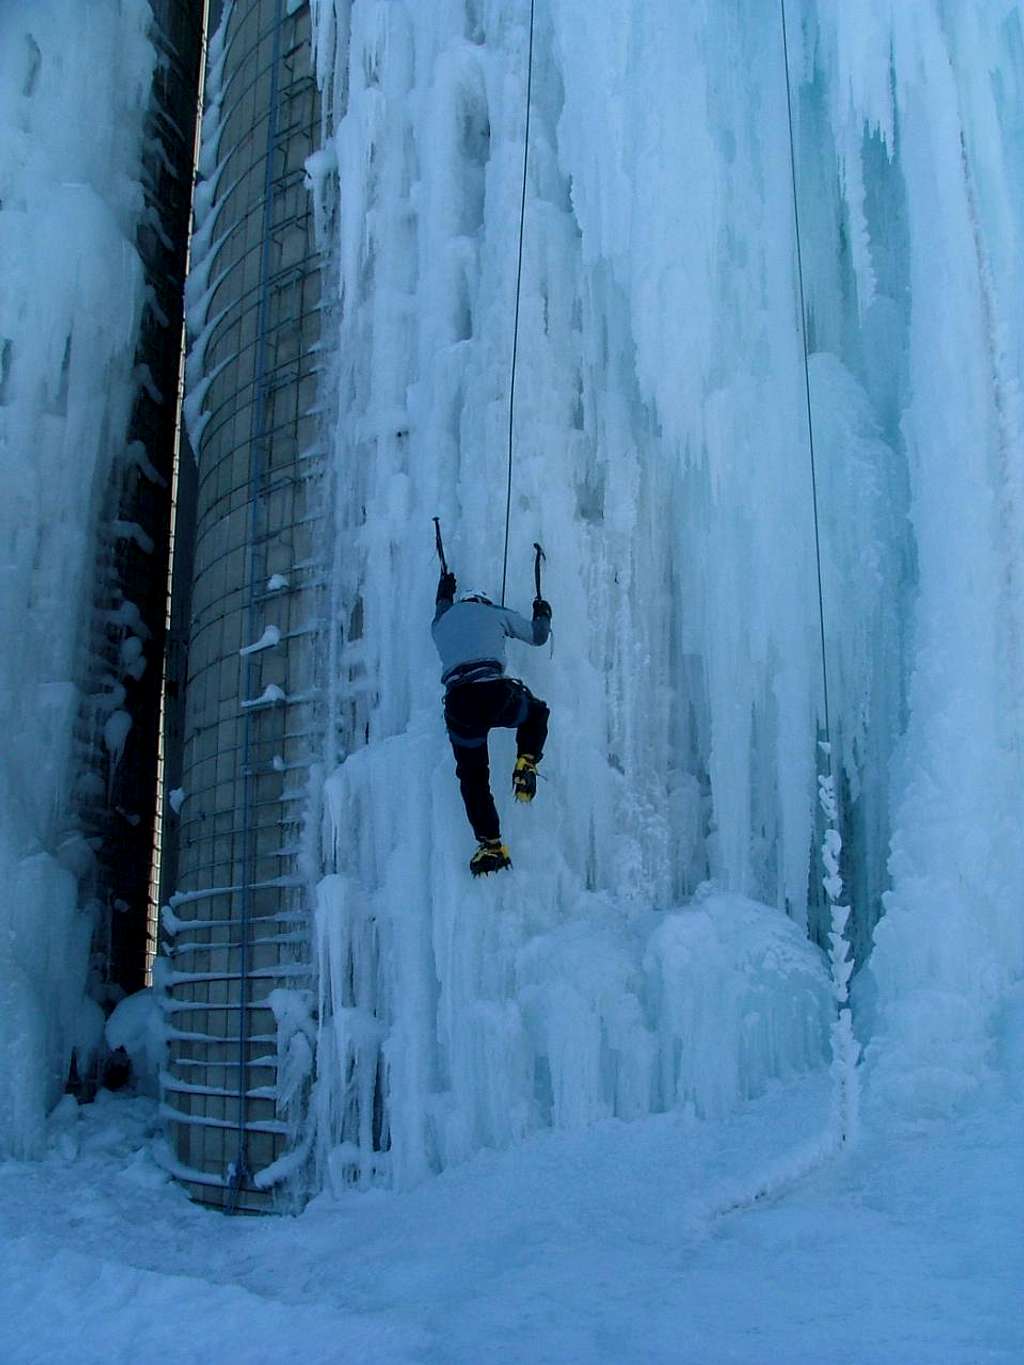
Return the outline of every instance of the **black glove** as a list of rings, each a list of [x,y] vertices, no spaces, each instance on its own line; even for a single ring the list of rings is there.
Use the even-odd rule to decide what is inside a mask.
[[[437,591],[437,600],[454,600],[457,584],[456,577],[452,572],[441,573]]]
[[[539,597],[534,599],[533,606],[533,619],[546,618],[550,620],[552,615],[552,610],[550,604],[545,600]]]

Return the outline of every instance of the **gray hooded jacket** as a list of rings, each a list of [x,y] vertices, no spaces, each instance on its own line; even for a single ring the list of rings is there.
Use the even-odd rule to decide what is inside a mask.
[[[442,662],[441,682],[447,685],[464,678],[453,678],[452,674],[469,664],[492,664],[491,668],[470,671],[473,678],[495,677],[504,674],[506,639],[516,638],[535,646],[542,646],[550,635],[550,619],[546,616],[535,616],[532,622],[513,610],[475,601],[454,602],[439,595],[432,627],[432,635]]]

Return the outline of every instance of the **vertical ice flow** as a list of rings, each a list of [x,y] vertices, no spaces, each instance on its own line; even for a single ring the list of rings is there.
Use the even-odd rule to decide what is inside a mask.
[[[116,684],[89,709],[82,695],[99,529],[116,460],[138,456],[125,450],[126,430],[139,377],[132,369],[145,285],[134,236],[144,206],[141,179],[143,124],[156,56],[146,32],[152,14],[144,0],[106,0],[82,6],[72,0],[6,3],[0,11],[0,578],[0,1013],[4,1020],[0,1045],[0,1147],[24,1156],[38,1149],[45,1110],[61,1095],[73,1047],[95,1041],[98,1007],[83,999],[93,923],[85,893],[92,852],[73,826],[78,783],[100,780],[81,771],[85,744],[106,741],[115,759],[129,724]],[[83,718],[90,716],[97,735],[83,736]]]
[[[492,738],[492,772],[517,870],[499,884],[470,885],[462,862],[470,847],[440,721],[431,638],[432,515],[443,517],[452,565],[465,582],[498,584],[501,571],[508,393],[529,6],[453,0],[439,6],[369,3],[314,6],[327,153],[315,181],[337,280],[332,574],[336,602],[324,875],[318,905],[321,975],[318,1117],[321,1161],[337,1180],[388,1173],[400,1181],[533,1129],[686,1104],[715,1113],[785,1070],[814,1064],[827,1050],[821,967],[800,931],[825,944],[830,927],[817,859],[816,750],[823,721],[813,510],[803,389],[781,31],[777,6],[651,3],[629,9],[559,0],[538,4],[510,546],[511,605],[527,607],[531,541],[544,541],[556,627],[553,654],[522,650],[512,666],[553,707],[552,735],[536,809],[509,810],[510,740]],[[914,1110],[958,1097],[983,1059],[990,1010],[1021,965],[1021,403],[1022,31],[1017,5],[796,1],[788,4],[834,765],[852,948],[871,965],[856,984],[875,1098]]]

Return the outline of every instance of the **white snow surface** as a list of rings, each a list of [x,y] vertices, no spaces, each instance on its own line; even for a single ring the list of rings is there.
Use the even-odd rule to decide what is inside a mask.
[[[540,1134],[505,1152],[487,1151],[410,1191],[354,1191],[341,1203],[323,1194],[299,1218],[235,1219],[190,1204],[153,1160],[154,1104],[107,1095],[79,1111],[69,1099],[50,1125],[50,1153],[43,1162],[0,1164],[0,1357],[11,1365],[116,1365],[157,1360],[179,1365],[229,1359],[247,1364],[473,1365],[494,1359],[525,1365],[760,1365],[816,1365],[838,1358],[864,1365],[1014,1365],[1024,1353],[1024,1326],[1016,1307],[1024,1266],[1024,1157],[1018,1139],[1024,1115],[1024,1001],[1018,992],[999,1019],[997,1066],[956,1116],[891,1137],[871,1123],[853,1154],[793,1180],[792,1152],[823,1122],[829,1099],[821,1075],[770,1089],[736,1116],[700,1121],[682,1111],[630,1123],[607,1119],[583,1131]]]
[[[156,1094],[159,1087],[159,1073],[164,1059],[166,1030],[164,1018],[152,988],[146,988],[122,999],[105,1021],[104,1031],[106,1043],[112,1051],[122,1047],[131,1060],[133,1084],[141,1093]]]
[[[146,31],[152,15],[145,0],[6,0],[0,8],[0,654],[0,1110],[0,1150],[24,1155],[39,1148],[46,1111],[60,1096],[74,1046],[84,1055],[97,1039],[95,1013],[83,999],[93,918],[77,884],[88,873],[92,852],[74,829],[73,804],[83,741],[83,656],[88,644],[100,531],[113,469],[125,452],[126,430],[139,378],[134,372],[136,338],[145,302],[143,268],[135,247],[136,227],[144,207],[141,162],[144,120],[156,57]],[[117,764],[132,718],[119,707],[123,690],[114,678],[92,708],[96,737]],[[123,669],[138,672],[141,658],[130,650]],[[103,534],[134,534],[134,528],[114,523]],[[123,603],[125,628],[142,629]]]

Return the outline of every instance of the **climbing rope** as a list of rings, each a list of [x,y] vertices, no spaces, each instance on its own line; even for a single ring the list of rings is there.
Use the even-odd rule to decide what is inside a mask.
[[[534,38],[535,0],[531,0],[530,8],[526,98],[526,112],[518,248],[518,255],[509,399],[507,488],[501,605],[505,605],[506,593],[513,466],[513,437],[515,389],[519,326],[528,162]]]
[[[824,724],[826,743],[830,746],[830,729],[828,675],[826,658],[824,613],[815,448],[806,324],[805,294],[796,172],[788,41],[785,0],[780,0],[785,72],[793,213],[794,217],[804,384],[809,449],[814,529],[823,694]],[[826,751],[828,772],[831,777],[831,748]]]
[[[833,1115],[836,1141],[841,1147],[855,1136],[857,1117],[857,1064],[860,1049],[853,1035],[848,986],[854,963],[848,959],[848,945],[844,935],[851,907],[839,903],[844,890],[839,866],[842,843],[838,825],[838,803],[836,795],[832,753],[816,466],[806,321],[805,294],[795,156],[789,50],[785,0],[780,0],[797,270],[804,383],[812,495],[823,696],[824,741],[818,745],[825,770],[818,775],[818,795],[825,822],[821,853],[824,872],[823,883],[830,905],[829,960],[836,1011],[832,1027]]]

